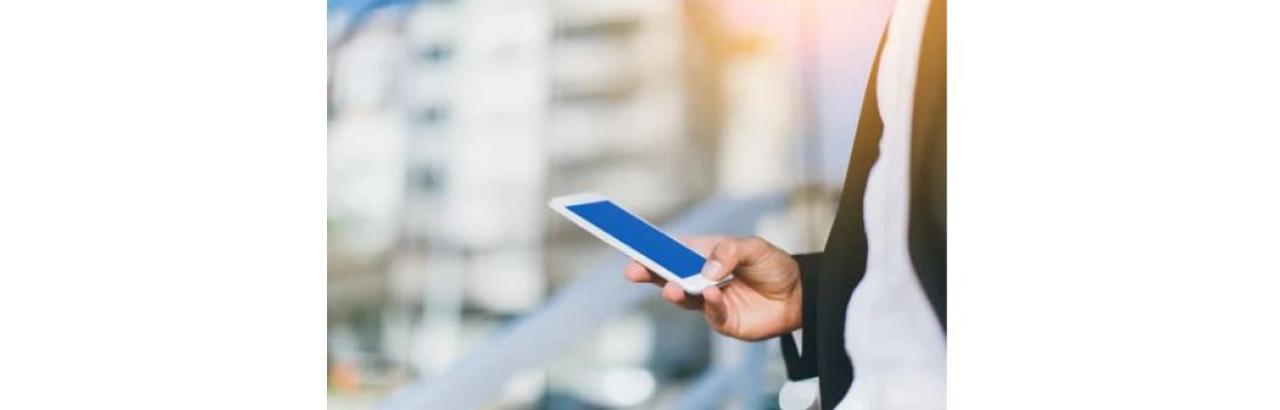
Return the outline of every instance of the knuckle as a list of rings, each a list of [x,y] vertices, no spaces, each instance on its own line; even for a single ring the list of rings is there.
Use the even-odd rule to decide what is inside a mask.
[[[752,256],[757,257],[761,257],[769,253],[773,246],[767,241],[759,237],[752,237],[744,240],[746,251]]]

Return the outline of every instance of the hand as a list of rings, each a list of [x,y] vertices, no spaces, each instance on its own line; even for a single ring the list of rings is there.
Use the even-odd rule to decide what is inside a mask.
[[[739,238],[720,236],[683,237],[681,242],[710,257],[701,274],[713,283],[732,272],[736,278],[723,287],[707,287],[700,296],[687,294],[677,283],[670,283],[633,261],[624,268],[624,276],[630,281],[639,283],[648,282],[662,287],[662,298],[679,307],[690,310],[702,310],[713,330],[730,337],[751,341],[767,339],[799,328],[801,324],[801,288],[798,263],[787,253],[758,237]]]

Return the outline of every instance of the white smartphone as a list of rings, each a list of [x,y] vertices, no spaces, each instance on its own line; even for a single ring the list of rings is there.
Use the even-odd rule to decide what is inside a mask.
[[[608,244],[621,251],[647,268],[667,280],[678,284],[689,294],[701,294],[707,287],[725,284],[732,280],[732,274],[717,282],[709,281],[701,276],[700,272],[706,261],[706,256],[684,245],[646,221],[631,213],[601,195],[592,193],[583,193],[554,198],[549,203],[550,207]]]

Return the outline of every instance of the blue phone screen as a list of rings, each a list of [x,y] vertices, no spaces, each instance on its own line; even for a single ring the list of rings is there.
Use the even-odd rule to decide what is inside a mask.
[[[599,201],[590,203],[568,206],[567,209],[682,278],[690,277],[699,273],[706,259],[645,222],[609,201]]]

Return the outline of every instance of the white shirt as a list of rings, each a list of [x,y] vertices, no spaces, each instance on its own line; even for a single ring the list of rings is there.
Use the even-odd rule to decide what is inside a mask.
[[[945,335],[918,280],[908,250],[911,132],[916,77],[929,0],[897,0],[881,56],[876,88],[879,107],[884,126],[880,142],[880,154],[870,172],[864,199],[864,220],[868,241],[868,260],[865,275],[853,292],[846,312],[845,347],[854,369],[854,378],[850,388],[836,408],[843,410],[908,410],[945,408]],[[784,408],[791,408],[795,402],[796,387],[791,389]],[[816,403],[816,388],[802,389],[813,398],[807,403]]]
[[[911,133],[916,77],[929,0],[898,0],[891,18],[876,83],[879,109],[884,124],[879,157],[870,172],[864,199],[864,220],[868,241],[868,260],[865,275],[853,292],[846,312],[845,347],[855,370],[853,383],[836,409],[871,410],[945,409],[945,335],[920,284],[908,251]]]

